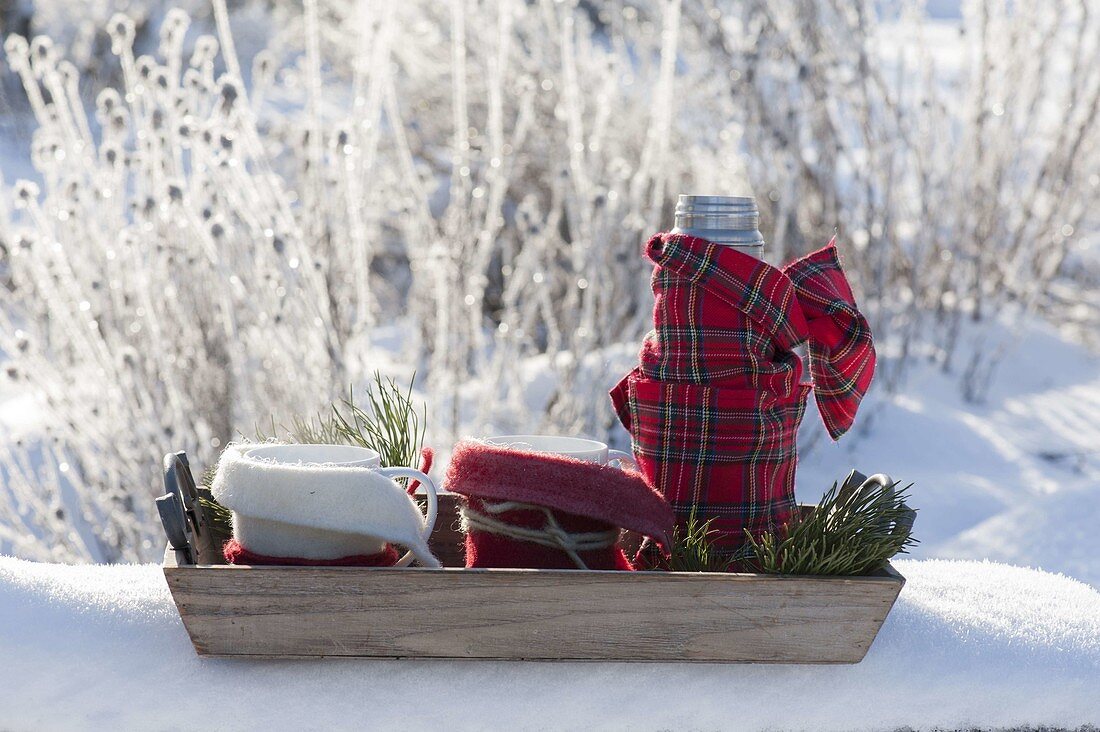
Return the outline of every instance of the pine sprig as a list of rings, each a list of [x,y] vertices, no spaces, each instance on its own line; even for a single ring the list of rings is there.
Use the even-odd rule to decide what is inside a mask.
[[[718,531],[711,528],[713,518],[703,522],[699,521],[693,508],[683,530],[678,525],[674,530],[672,538],[671,555],[667,562],[668,570],[679,572],[727,572],[731,564],[731,559],[725,558],[712,547],[713,536]]]
[[[426,406],[417,412],[412,399],[413,380],[405,391],[392,379],[375,372],[374,381],[367,389],[366,398],[370,412],[356,405],[353,392],[349,387],[349,398],[342,401],[343,411],[336,405],[332,406],[332,427],[345,443],[367,447],[379,453],[383,467],[415,465],[419,458],[423,443],[426,421]]]
[[[328,413],[319,413],[309,418],[296,415],[290,419],[290,425],[276,424],[273,416],[269,432],[256,427],[256,438],[259,442],[286,440],[306,444],[346,444],[369,448],[379,453],[382,467],[416,465],[422,449],[426,424],[426,407],[422,406],[419,412],[413,402],[412,391],[414,376],[405,390],[395,380],[375,372],[372,383],[367,387],[364,407],[357,403],[354,389],[349,386],[348,397],[332,404]]]
[[[783,526],[763,533],[758,538],[746,532],[759,571],[772,574],[809,575],[865,575],[882,567],[888,559],[918,542],[911,536],[915,511],[905,504],[911,485],[903,487],[878,477],[855,482],[853,474],[841,489],[835,482],[818,504]]]
[[[232,537],[233,533],[232,511],[216,501],[210,493],[216,469],[212,467],[204,471],[200,479],[201,489],[199,493],[199,501],[212,527],[219,536],[217,542],[219,544]]]
[[[319,413],[312,417],[292,416],[289,425],[278,424],[271,418],[270,433],[256,426],[256,441],[265,442],[284,439],[303,444],[342,444],[366,447],[379,453],[381,465],[385,467],[416,465],[422,449],[426,426],[426,406],[418,413],[411,396],[415,373],[407,389],[402,389],[394,379],[383,376],[376,370],[373,383],[366,390],[367,410],[356,404],[353,388],[349,386],[348,398],[332,403],[328,414]],[[211,497],[199,498],[214,527],[228,537],[232,536],[232,512]],[[209,490],[215,472],[212,468],[202,475],[203,486]]]

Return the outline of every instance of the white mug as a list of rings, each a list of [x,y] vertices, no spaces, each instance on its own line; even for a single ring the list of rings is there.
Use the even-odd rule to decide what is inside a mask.
[[[635,471],[639,469],[635,459],[627,452],[610,449],[606,443],[584,438],[546,435],[506,435],[483,438],[485,442],[496,446],[536,452],[556,454],[587,462],[592,462],[602,465],[617,461],[621,467],[624,462],[628,462]]]
[[[427,508],[423,538],[426,543],[432,534],[437,518],[438,508],[437,487],[431,478],[419,470],[407,467],[381,467],[381,455],[370,448],[348,445],[298,444],[268,444],[249,449],[243,454],[248,458],[282,463],[312,465],[330,465],[336,467],[366,468],[388,478],[405,477],[416,479],[424,486],[427,499]],[[411,551],[402,556],[395,566],[407,566],[414,558]]]

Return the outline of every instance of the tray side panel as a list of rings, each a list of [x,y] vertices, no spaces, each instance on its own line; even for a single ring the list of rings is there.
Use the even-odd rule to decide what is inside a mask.
[[[349,656],[485,659],[850,663],[862,660],[904,583],[900,575],[859,578],[787,578],[752,575],[716,575],[563,571],[193,567],[165,565],[165,575],[196,650],[202,655],[286,657]]]

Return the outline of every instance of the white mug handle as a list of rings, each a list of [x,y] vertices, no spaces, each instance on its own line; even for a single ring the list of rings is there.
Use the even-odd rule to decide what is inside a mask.
[[[376,470],[379,474],[389,478],[402,477],[414,478],[424,486],[427,499],[427,510],[425,518],[425,526],[422,538],[427,543],[434,529],[437,518],[438,508],[437,488],[433,480],[426,474],[416,469],[404,467],[377,468]],[[411,551],[407,551],[394,566],[401,567],[408,566],[413,560],[414,556]]]
[[[640,468],[634,457],[630,454],[619,450],[609,449],[608,454],[608,462],[617,461],[620,463],[620,468],[622,468],[624,461],[629,463],[633,468],[634,471],[640,472]]]

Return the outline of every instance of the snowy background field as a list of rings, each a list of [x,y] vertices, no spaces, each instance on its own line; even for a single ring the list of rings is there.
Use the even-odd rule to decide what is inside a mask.
[[[457,436],[542,431],[589,435],[626,447],[605,393],[633,363],[652,308],[641,242],[670,225],[677,192],[753,194],[760,203],[769,261],[779,264],[824,243],[835,231],[855,291],[875,330],[880,370],[852,433],[831,444],[811,410],[802,426],[798,497],[810,502],[854,467],[912,482],[919,544],[902,568],[912,581],[864,665],[839,671],[706,668],[698,684],[764,700],[791,683],[809,696],[777,718],[746,711],[749,726],[811,727],[814,699],[829,707],[820,727],[1077,725],[1100,720],[1083,682],[1100,678],[1100,91],[1100,8],[1094,0],[897,2],[621,0],[455,2],[27,0],[0,4],[6,54],[0,66],[0,556],[0,632],[0,657],[22,658],[34,668],[0,664],[0,688],[21,690],[0,727],[55,727],[32,683],[71,658],[73,692],[107,653],[112,695],[74,693],[99,725],[155,726],[155,710],[120,704],[180,675],[214,673],[231,691],[264,700],[292,669],[272,664],[249,680],[191,658],[156,568],[40,566],[32,563],[157,562],[164,541],[153,508],[162,453],[185,448],[199,466],[211,465],[223,444],[268,423],[314,413],[379,371],[414,382],[429,411],[429,440],[443,456]],[[508,666],[464,666],[430,715],[478,684],[504,684],[508,696],[546,685],[584,710],[606,703],[589,692],[612,679],[633,686],[615,701],[648,725],[677,725],[649,691],[682,673],[671,669],[534,671],[514,677]],[[371,693],[344,675],[308,666],[313,692],[362,699]],[[384,675],[389,689],[443,673],[430,665]],[[233,728],[263,707],[228,705],[219,711]],[[730,708],[718,704],[698,718],[700,727],[721,726]],[[871,690],[873,714],[855,719],[852,702]],[[993,560],[1046,572],[933,560]],[[483,719],[521,722],[506,705]],[[28,634],[4,630],[49,615]],[[362,720],[391,725],[397,719],[369,711]],[[479,725],[472,707],[457,726]]]

